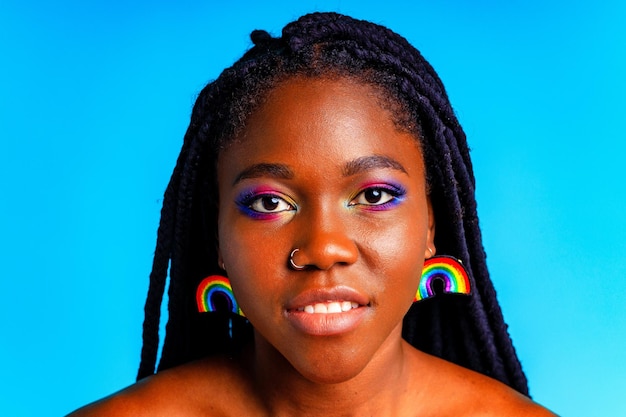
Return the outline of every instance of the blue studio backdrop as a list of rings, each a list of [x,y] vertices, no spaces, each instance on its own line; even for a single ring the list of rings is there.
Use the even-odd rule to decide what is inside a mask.
[[[564,416],[626,415],[626,354],[626,311],[621,284],[626,273],[626,198],[623,168],[626,109],[626,6],[619,0],[520,1],[500,2],[489,0],[399,1],[327,0],[292,2],[144,1],[0,0],[0,343],[0,415],[13,416],[61,415],[133,383],[140,355],[143,310],[162,197],[182,141],[195,95],[250,46],[249,31],[259,28],[277,34],[285,23],[307,12],[333,10],[384,24],[408,38],[436,68],[443,80],[472,147],[477,181],[478,206],[492,276],[534,399]]]

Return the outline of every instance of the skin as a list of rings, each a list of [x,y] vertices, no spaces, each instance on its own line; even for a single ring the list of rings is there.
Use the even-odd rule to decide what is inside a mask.
[[[402,319],[414,297],[424,259],[434,254],[435,222],[426,189],[424,166],[417,138],[396,128],[389,114],[379,104],[380,96],[373,88],[347,79],[315,79],[291,78],[271,91],[266,102],[251,116],[242,135],[219,156],[218,167],[220,198],[219,226],[220,260],[226,268],[239,304],[254,327],[254,345],[236,357],[214,357],[162,372],[102,401],[78,411],[75,416],[121,415],[216,416],[240,415],[263,416],[545,416],[553,414],[495,380],[425,354],[408,345],[401,337]],[[304,305],[325,304],[327,300],[357,302],[357,307],[343,313],[309,314],[299,311]],[[290,269],[287,257],[294,248],[299,248],[293,259],[303,270]]]

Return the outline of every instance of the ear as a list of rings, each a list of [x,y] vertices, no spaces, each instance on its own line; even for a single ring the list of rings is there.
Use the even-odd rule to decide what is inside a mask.
[[[428,221],[428,227],[426,243],[426,247],[424,255],[424,259],[428,259],[432,257],[436,254],[436,250],[434,241],[435,235],[435,219],[433,210],[431,202],[429,197],[427,201]]]

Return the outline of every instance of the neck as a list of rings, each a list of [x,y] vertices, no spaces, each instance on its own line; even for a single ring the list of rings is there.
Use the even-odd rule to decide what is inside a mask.
[[[252,367],[257,388],[270,414],[278,416],[288,415],[333,417],[331,416],[397,415],[410,383],[410,358],[415,358],[410,352],[414,349],[402,340],[400,328],[393,332],[367,364],[354,375],[337,376],[335,381],[320,381],[312,377],[306,378],[277,351],[261,337],[255,337],[255,350],[252,356]]]

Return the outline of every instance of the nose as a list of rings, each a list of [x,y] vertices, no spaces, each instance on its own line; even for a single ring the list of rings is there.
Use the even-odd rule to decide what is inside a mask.
[[[358,246],[346,229],[350,226],[340,221],[330,223],[327,218],[325,222],[308,221],[300,226],[301,238],[297,240],[297,244],[294,248],[299,249],[292,256],[293,263],[300,266],[304,266],[309,269],[327,270],[336,265],[349,265],[355,263],[358,258]]]

